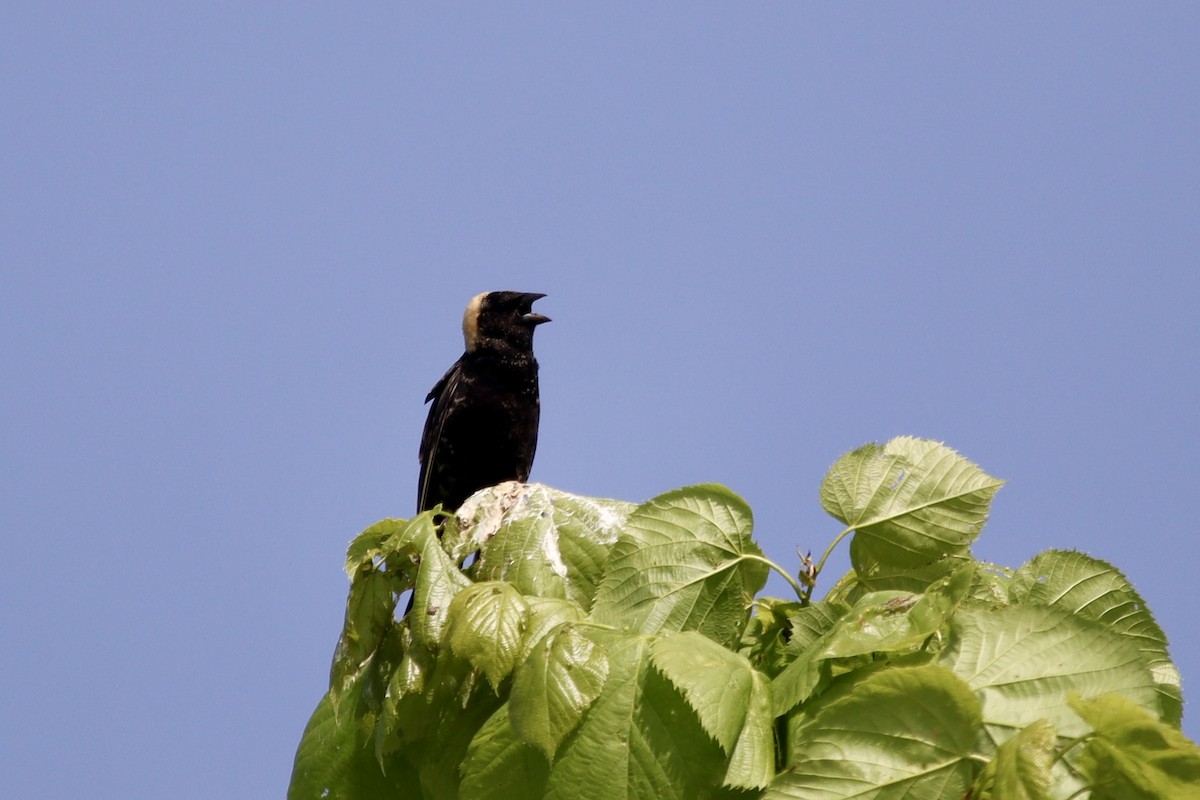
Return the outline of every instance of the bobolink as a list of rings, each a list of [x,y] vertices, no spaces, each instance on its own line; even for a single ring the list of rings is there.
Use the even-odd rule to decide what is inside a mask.
[[[441,503],[446,510],[454,511],[474,492],[507,480],[527,481],[536,449],[540,409],[537,365],[532,346],[534,328],[550,319],[532,311],[532,303],[545,294],[501,291],[478,294],[469,302],[463,317],[465,352],[429,392],[425,402],[432,401],[422,437],[419,455],[418,512]]]

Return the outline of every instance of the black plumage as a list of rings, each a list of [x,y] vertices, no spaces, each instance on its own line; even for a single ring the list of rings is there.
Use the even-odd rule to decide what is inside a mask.
[[[507,480],[527,481],[536,449],[540,411],[537,362],[533,353],[533,336],[536,326],[550,319],[532,311],[532,304],[544,294],[500,291],[479,294],[469,302],[463,320],[465,352],[429,392],[425,402],[432,402],[422,436],[419,455],[418,512],[441,503],[446,510],[454,511],[474,492]]]

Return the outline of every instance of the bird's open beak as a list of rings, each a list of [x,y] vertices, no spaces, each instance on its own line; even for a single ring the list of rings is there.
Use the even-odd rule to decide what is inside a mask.
[[[531,310],[523,314],[521,318],[523,322],[532,327],[543,323],[550,322],[550,318]],[[530,306],[537,300],[547,296],[542,293],[526,293],[524,296]]]

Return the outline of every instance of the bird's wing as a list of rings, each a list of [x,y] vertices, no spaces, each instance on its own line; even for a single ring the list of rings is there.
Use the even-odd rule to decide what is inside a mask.
[[[423,432],[419,453],[420,469],[418,487],[418,513],[427,509],[429,483],[437,458],[437,447],[442,435],[442,429],[448,416],[447,412],[452,398],[462,377],[461,360],[453,365],[431,390],[425,399],[427,403],[432,401]]]

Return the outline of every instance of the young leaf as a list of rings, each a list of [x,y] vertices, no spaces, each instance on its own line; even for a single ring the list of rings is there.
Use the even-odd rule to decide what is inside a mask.
[[[422,539],[417,576],[413,592],[413,604],[406,617],[417,644],[434,652],[439,645],[451,602],[460,591],[471,585],[470,579],[463,575],[457,564],[443,549],[434,532],[432,522],[427,522],[428,534]],[[416,520],[426,519],[424,514]]]
[[[335,712],[331,693],[325,696],[312,714],[297,750],[287,796],[289,800],[354,800],[365,797],[403,796],[406,788],[417,784],[418,780],[412,765],[402,758],[394,759],[390,770],[385,774],[376,760],[371,744],[372,732],[369,726],[361,725],[360,718],[370,715],[361,698],[361,679],[353,681],[346,689],[341,700],[341,714]]]
[[[1013,575],[1009,590],[1010,601],[1014,603],[1039,603],[1064,608],[1086,618],[1096,620],[1111,630],[1120,633],[1138,648],[1158,687],[1165,720],[1178,726],[1182,717],[1181,676],[1168,655],[1166,635],[1155,621],[1144,600],[1120,571],[1105,561],[1074,551],[1048,550],[1036,556]]]
[[[830,800],[834,798],[867,797],[877,800],[905,800],[913,798],[961,798],[972,783],[976,767],[971,760],[980,720],[980,704],[967,686],[947,670],[935,665],[881,670],[857,682],[853,691],[818,709],[815,718],[801,730],[800,740],[792,743],[793,766],[773,781],[763,800]]]
[[[836,628],[827,638],[819,656],[826,658],[844,658],[872,654],[899,654],[920,646],[932,635],[938,632],[969,590],[972,583],[974,569],[969,563],[920,594],[896,591],[864,593],[848,612],[837,621]]]
[[[766,787],[774,773],[773,719],[769,684],[765,676],[753,668],[745,657],[727,650],[701,634],[693,631],[658,638],[651,647],[651,662],[683,695],[706,731],[731,758],[723,782],[725,786],[742,789],[756,789]]]
[[[720,748],[704,733],[691,709],[673,686],[649,666],[649,640],[645,637],[598,631],[592,636],[609,659],[609,675],[602,692],[585,715],[578,729],[564,742],[551,771],[545,794],[546,800],[655,800],[675,798],[689,800],[711,796],[721,778],[724,761]]]
[[[1137,650],[1120,635],[1061,609],[1039,606],[1019,606],[992,610],[963,607],[953,617],[950,645],[941,652],[938,660],[966,682],[981,698],[986,731],[997,744],[1006,740],[1017,731],[1045,717],[1062,736],[1075,737],[1087,732],[1067,705],[1067,693],[1074,691],[1086,696],[1115,691],[1145,707],[1158,709],[1155,685]]]
[[[336,647],[330,677],[331,700],[338,705],[341,696],[382,642],[393,622],[396,601],[394,576],[382,571],[363,569],[351,585],[347,602],[343,632]]]
[[[979,800],[1051,800],[1052,766],[1056,755],[1056,734],[1053,726],[1044,719],[1026,727],[998,748],[997,752],[976,781],[970,796]]]
[[[525,627],[528,606],[525,600],[510,584],[498,582],[476,583],[460,591],[451,603],[447,625],[447,640],[452,651],[482,671],[496,691],[515,666]]]
[[[979,533],[986,519],[991,499],[1004,482],[990,476],[951,449],[937,442],[900,436],[883,445],[870,444],[842,456],[827,473],[821,488],[821,500],[826,511],[856,531],[855,567],[865,573],[870,565],[890,565],[894,567],[927,568],[948,554],[962,554]],[[930,577],[939,578],[944,571]]]
[[[894,590],[910,592],[921,592],[931,585],[950,576],[973,562],[967,549],[945,555],[930,556],[926,561],[895,561],[895,550],[881,544],[880,539],[865,535],[854,535],[850,545],[850,557],[856,579],[863,592]]]
[[[565,624],[580,622],[586,619],[586,613],[575,603],[561,599],[524,596],[528,609],[526,627],[521,650],[518,659],[519,663],[524,663],[531,657],[533,649],[542,642],[543,638],[553,630]]]
[[[643,504],[629,517],[625,530],[613,548],[607,575],[600,586],[592,612],[596,621],[643,633],[696,630],[727,646],[735,646],[744,624],[748,606],[767,578],[761,551],[751,538],[752,516],[744,501],[726,488],[714,485],[700,485],[671,491]]]
[[[883,654],[893,657],[921,648],[930,636],[940,631],[971,585],[973,570],[964,567],[921,595],[904,592],[879,592],[863,594],[851,608],[838,604],[820,603],[805,609],[803,613],[795,615],[794,636],[789,650],[797,656],[772,682],[773,710],[776,715],[782,715],[812,695],[830,673],[826,662]]]
[[[394,546],[385,546],[385,544],[417,538],[415,534],[410,532],[410,520],[390,518],[380,521],[370,526],[352,540],[347,549],[345,572],[352,580],[363,567],[376,568],[386,555],[395,551]]]
[[[512,727],[523,741],[538,748],[548,761],[552,761],[561,742],[579,723],[584,713],[600,693],[608,673],[608,661],[603,651],[571,625],[563,625],[546,635],[533,647],[530,657],[516,672],[509,701],[509,711]]]
[[[502,706],[486,721],[473,738],[463,763],[463,774],[459,797],[463,800],[513,800],[517,798],[542,798],[549,775],[550,766],[543,754],[520,738],[512,726],[508,706]]]
[[[1170,800],[1194,800],[1200,781],[1200,748],[1173,727],[1158,721],[1136,705],[1117,695],[1104,695],[1087,701],[1075,696],[1070,699],[1071,707],[1095,730],[1079,762],[1079,767],[1092,783],[1094,800],[1114,798],[1140,798]]]
[[[696,632],[685,632],[656,638],[651,649],[652,663],[682,694],[697,715],[703,728],[727,753],[731,752],[744,726],[754,684],[752,667],[746,659]]]
[[[393,624],[397,596],[411,585],[404,570],[392,568],[399,563],[412,564],[411,555],[435,538],[429,515],[423,515],[411,520],[387,519],[370,526],[351,542],[347,552],[346,569],[351,581],[346,607],[343,630],[335,651],[330,677],[331,699],[335,706],[340,702],[341,695],[358,674],[363,665],[375,652]]]
[[[772,710],[774,716],[782,716],[798,704],[808,699],[829,676],[826,661],[820,654],[825,644],[847,609],[840,604],[819,602],[802,609],[793,616],[793,634],[787,650],[795,656],[771,682]]]
[[[794,629],[790,617],[805,609],[800,603],[773,598],[757,598],[750,618],[741,636],[738,652],[747,657],[753,666],[770,678],[780,673],[790,660],[787,651],[788,644],[794,636]]]
[[[501,580],[510,582],[524,595],[569,599],[586,610],[590,608],[608,561],[610,550],[635,504],[620,501],[589,498],[558,491],[540,484],[515,484],[509,483],[479,492],[465,503],[458,516],[460,535],[467,540],[464,549],[481,551],[475,574],[476,580]]]
[[[723,781],[724,786],[740,789],[759,789],[768,785],[775,774],[775,748],[770,687],[767,677],[755,669],[751,673],[752,683],[749,705],[746,710],[746,719],[734,747]]]
[[[844,658],[875,653],[903,652],[918,646],[941,627],[945,619],[933,596],[903,592],[877,592],[863,596],[846,615],[839,620],[836,628],[826,640],[819,652],[821,658]]]

